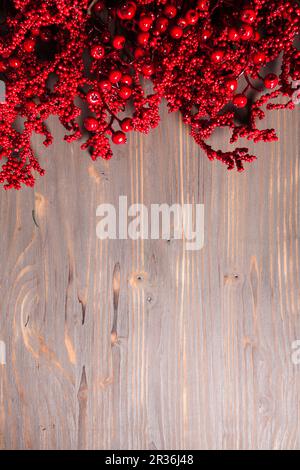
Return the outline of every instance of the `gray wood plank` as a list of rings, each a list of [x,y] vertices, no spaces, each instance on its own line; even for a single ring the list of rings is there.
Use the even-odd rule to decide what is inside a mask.
[[[294,112],[279,112],[268,116],[268,124],[279,131],[280,143],[256,145],[256,153],[261,157],[243,174],[229,173],[218,163],[210,163],[188,136],[188,132],[176,115],[169,116],[164,109],[162,126],[147,137],[132,135],[127,147],[116,148],[113,161],[92,163],[76,144],[71,146],[62,142],[63,131],[55,120],[50,121],[56,138],[53,148],[44,150],[38,137],[33,142],[48,173],[38,180],[34,190],[25,189],[21,192],[0,192],[0,312],[0,340],[6,344],[6,364],[0,364],[0,448],[5,449],[276,449],[300,449],[299,412],[300,367],[291,361],[293,341],[300,339],[299,238],[299,108]],[[197,252],[186,251],[182,240],[134,241],[129,240],[101,241],[96,238],[96,207],[103,202],[118,205],[119,195],[128,195],[128,203],[205,203],[205,247]],[[221,132],[212,141],[226,148],[225,133]]]

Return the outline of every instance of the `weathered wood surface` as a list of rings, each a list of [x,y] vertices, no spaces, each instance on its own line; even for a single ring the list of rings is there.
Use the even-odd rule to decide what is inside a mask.
[[[210,163],[194,144],[177,116],[165,116],[161,127],[147,137],[133,135],[128,146],[116,150],[113,161],[93,164],[77,145],[70,146],[61,142],[63,131],[54,120],[51,124],[57,138],[54,147],[42,152],[47,176],[38,180],[35,190],[26,189],[21,192],[0,192],[0,299],[0,340],[6,345],[6,364],[0,364],[0,448],[7,449],[284,449],[300,449],[299,404],[300,368],[291,361],[293,341],[300,339],[299,125],[300,109],[293,112],[280,112],[269,115],[268,124],[277,128],[281,139],[279,143],[259,145],[256,150],[261,157],[245,174],[229,173],[218,163]],[[205,248],[198,252],[188,252],[181,241],[99,241],[96,237],[96,207],[103,202],[118,204],[119,194],[128,196],[128,202],[205,203]],[[224,133],[214,139],[214,145],[223,145]],[[33,143],[38,150],[43,148],[37,138]],[[37,228],[32,217],[34,209]]]

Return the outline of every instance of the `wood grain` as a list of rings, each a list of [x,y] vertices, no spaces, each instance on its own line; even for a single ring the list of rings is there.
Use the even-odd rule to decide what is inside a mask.
[[[6,364],[0,363],[0,449],[300,449],[299,404],[300,366],[292,363],[292,342],[300,338],[299,125],[300,111],[279,113],[269,115],[268,126],[278,128],[280,143],[258,145],[255,152],[261,157],[243,174],[229,173],[218,163],[210,163],[194,144],[177,116],[162,110],[163,124],[148,137],[133,135],[127,147],[115,149],[115,158],[109,163],[100,161],[95,164],[78,147],[62,143],[63,131],[54,119],[50,124],[56,138],[55,146],[45,151],[37,137],[34,142],[48,175],[39,179],[34,190],[0,193],[0,311],[0,339],[6,346]],[[96,238],[96,207],[103,202],[118,205],[119,195],[128,195],[128,203],[205,203],[205,247],[199,252],[186,252],[183,241],[171,240],[133,241],[129,240],[101,241]],[[225,147],[225,133],[219,133],[212,143]]]

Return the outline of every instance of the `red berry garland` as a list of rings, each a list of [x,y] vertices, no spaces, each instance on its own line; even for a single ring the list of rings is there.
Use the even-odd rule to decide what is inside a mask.
[[[146,133],[159,124],[159,106],[163,98],[167,101],[170,111],[181,111],[184,123],[190,126],[191,134],[210,159],[218,159],[227,165],[228,169],[236,168],[241,172],[244,163],[255,159],[246,148],[237,148],[229,152],[212,149],[207,140],[218,127],[228,127],[232,130],[231,144],[241,137],[254,140],[272,141],[277,138],[274,129],[259,130],[255,122],[265,117],[264,105],[268,109],[293,108],[293,81],[300,80],[300,53],[296,44],[300,21],[300,0],[191,0],[119,0],[6,0],[0,22],[0,79],[6,83],[6,102],[0,104],[0,181],[6,189],[13,188],[20,189],[22,184],[34,186],[34,171],[44,174],[30,144],[32,133],[45,135],[44,145],[52,144],[52,137],[46,125],[47,117],[57,115],[69,134],[64,139],[69,142],[79,139],[88,131],[88,136],[81,148],[89,149],[93,159],[100,157],[108,159],[112,156],[111,143],[124,144],[127,140],[126,134],[134,130]],[[280,73],[263,72],[263,67],[282,56]],[[78,122],[83,110],[77,105],[79,97],[86,102],[89,111],[82,128]],[[287,97],[287,104],[271,104],[269,101],[282,96]],[[249,117],[241,123],[237,120],[239,108]],[[248,91],[265,92],[253,101]],[[152,92],[146,93],[145,79],[152,81]],[[17,131],[16,124],[17,118],[23,118],[23,127]]]

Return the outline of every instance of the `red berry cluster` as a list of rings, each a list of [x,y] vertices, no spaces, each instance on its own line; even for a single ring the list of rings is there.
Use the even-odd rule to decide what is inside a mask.
[[[0,181],[6,189],[13,188],[20,189],[21,185],[34,186],[34,171],[44,174],[30,144],[32,133],[45,135],[44,145],[52,144],[52,137],[45,123],[49,116],[56,115],[68,132],[64,139],[69,142],[79,139],[88,134],[81,148],[89,150],[94,160],[100,157],[108,159],[112,156],[111,144],[125,144],[127,132],[136,131],[146,133],[159,124],[159,107],[162,100],[166,100],[171,111],[181,111],[184,123],[190,126],[191,134],[210,159],[219,159],[231,169],[243,170],[243,164],[256,158],[245,148],[236,148],[229,152],[214,149],[206,142],[218,127],[227,127],[232,131],[231,143],[235,143],[239,137],[255,140],[271,141],[277,139],[274,129],[259,130],[256,123],[265,117],[265,109],[293,108],[293,82],[300,79],[300,52],[297,46],[297,38],[300,28],[300,4],[298,0],[108,0],[6,0],[4,9],[0,13],[0,79],[6,83],[6,103],[0,103]],[[270,69],[270,64],[280,58],[280,71],[275,74]],[[268,102],[281,96],[288,97],[286,104]],[[87,104],[88,114],[81,123],[85,107],[80,104],[80,99]]]

